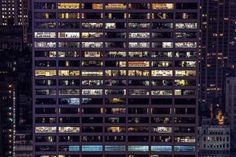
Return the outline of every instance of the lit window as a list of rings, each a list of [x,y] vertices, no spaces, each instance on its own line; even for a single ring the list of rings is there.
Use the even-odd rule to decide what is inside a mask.
[[[176,61],[176,67],[196,67],[196,61]]]
[[[172,151],[172,146],[151,146],[151,151],[168,151],[166,152]]]
[[[149,91],[145,89],[130,89],[129,91],[129,95],[149,95]]]
[[[128,151],[149,151],[149,146],[128,146]]]
[[[103,89],[82,89],[82,95],[103,95]]]
[[[70,57],[74,58],[79,57],[79,52],[77,51],[68,51],[66,52],[62,51],[58,51],[58,57]]]
[[[149,67],[149,62],[147,61],[129,61],[128,63],[128,67]]]
[[[83,32],[82,34],[82,38],[99,38],[103,36],[103,33],[101,32]]]
[[[110,58],[117,57],[125,57],[126,56],[126,52],[120,51],[110,51],[106,53],[108,57],[112,57]]]
[[[175,57],[179,57],[177,58],[181,57],[185,58],[186,57],[188,58],[192,57],[196,57],[197,55],[197,53],[192,51],[186,51],[188,52],[182,51],[178,52],[176,52],[175,55]]]
[[[149,71],[147,70],[128,70],[128,76],[141,76],[139,77],[144,76],[149,76]]]
[[[173,48],[173,43],[171,42],[162,42],[162,48]]]
[[[56,133],[56,127],[35,127],[35,133]]]
[[[155,127],[157,128],[153,128],[153,132],[160,133],[172,133],[172,127]]]
[[[126,95],[126,90],[124,89],[108,89],[110,90],[105,90],[105,95]]]
[[[174,9],[174,4],[172,3],[153,3],[152,5],[152,9],[155,10],[169,10]]]
[[[79,95],[80,94],[80,90],[78,89],[60,89],[59,91],[59,95]]]
[[[128,27],[133,29],[140,28],[142,29],[146,29],[150,27],[150,23],[128,23]]]
[[[79,19],[80,15],[79,17],[79,13],[69,13],[65,12],[67,13],[58,13],[58,18],[61,19]]]
[[[190,152],[194,152],[195,150],[195,146],[174,146],[174,151],[179,151]]]
[[[103,48],[103,42],[82,42],[82,48]]]
[[[175,44],[175,48],[196,48],[197,47],[197,43],[195,42],[176,42]]]
[[[150,46],[149,42],[129,42],[129,48],[149,48]]]
[[[176,86],[192,86],[190,85],[194,86],[196,83],[196,81],[195,80],[176,80],[174,81]]]
[[[172,95],[172,90],[152,90],[151,93],[151,95]]]
[[[85,51],[83,54],[83,55],[85,58],[90,57],[96,57],[94,58],[98,57],[101,57],[101,52],[91,51]]]
[[[70,145],[69,147],[69,151],[74,151],[72,152],[76,151],[80,151],[80,146],[74,146]]]
[[[56,37],[56,33],[54,32],[35,32],[35,38],[55,38]]]
[[[80,71],[78,70],[59,70],[59,76],[79,76],[80,75]]]
[[[129,57],[148,57],[149,56],[149,52],[147,51],[138,51],[134,52],[130,52],[128,53]]]
[[[126,4],[122,3],[107,3],[109,4],[105,4],[105,9],[116,9],[121,10],[126,9]]]
[[[176,29],[197,29],[197,23],[176,23],[176,26],[175,24]]]
[[[65,48],[79,48],[80,44],[81,43],[77,42],[68,41],[66,42],[58,42],[58,47]]]
[[[86,86],[90,86],[99,85],[97,86],[102,85],[103,85],[103,80],[82,80],[82,85]]]
[[[90,152],[97,151],[102,151],[103,149],[102,145],[85,145],[87,146],[83,145],[82,147],[82,151],[86,151]]]
[[[138,33],[129,33],[129,38],[150,38],[150,33],[145,32],[142,32]]]
[[[92,9],[103,9],[103,4],[95,3],[92,4]]]
[[[35,76],[56,76],[56,70],[35,70]]]
[[[125,127],[107,127],[106,130],[106,132],[117,133],[121,132],[125,132]]]
[[[179,137],[175,137],[175,141],[177,142],[186,143],[194,143],[196,141],[195,138],[196,137],[184,136],[177,136]]]
[[[48,89],[37,89],[36,91],[36,95],[56,95],[56,90]]]
[[[82,23],[82,28],[89,29],[99,29],[103,28],[103,23]]]
[[[171,70],[152,70],[152,76],[173,76],[173,71]]]
[[[103,71],[82,71],[82,76],[103,76]]]
[[[126,76],[126,70],[105,70],[105,76]]]
[[[59,100],[59,104],[64,105],[80,105],[80,99],[78,98],[60,98]]]
[[[105,151],[125,151],[125,146],[114,146],[110,145],[112,146],[107,145],[109,146],[105,146]]]
[[[172,62],[170,61],[152,61],[152,66],[155,67],[171,67],[172,66]]]
[[[56,48],[56,42],[35,42],[35,48]]]
[[[80,8],[80,4],[78,3],[58,3],[58,9],[79,9]]]
[[[196,76],[196,71],[194,70],[175,70],[175,76]]]
[[[78,32],[59,32],[58,35],[59,38],[79,38],[80,37],[80,33]]]
[[[58,131],[59,129],[59,133],[76,133],[80,132],[80,127],[59,127]]]
[[[106,23],[105,25],[105,29],[116,29],[116,23]]]
[[[183,96],[195,95],[195,90],[179,89],[176,89],[175,91],[175,95],[185,95]]]

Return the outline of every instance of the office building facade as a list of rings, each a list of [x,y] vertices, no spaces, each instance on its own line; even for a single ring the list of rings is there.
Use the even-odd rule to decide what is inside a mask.
[[[166,0],[160,1],[150,0],[139,2],[135,0],[87,0],[75,1],[71,0],[57,1],[33,0],[33,113],[34,157],[193,157],[197,156],[196,142],[198,121],[197,92],[198,65],[199,15],[199,7],[198,0]]]

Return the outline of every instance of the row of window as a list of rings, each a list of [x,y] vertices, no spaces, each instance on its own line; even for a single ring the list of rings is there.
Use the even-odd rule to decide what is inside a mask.
[[[54,79],[36,79],[35,81],[35,85],[38,86],[73,86],[73,87],[82,85],[83,86],[100,86],[102,85],[115,87],[113,86],[127,86],[125,85],[134,86],[156,86],[154,87],[163,86],[169,87],[172,86],[196,86],[196,80],[190,79],[178,79],[174,80],[170,79],[157,79],[149,81],[150,80],[145,80],[141,79],[137,80],[138,79],[127,80],[123,79],[115,80],[117,79],[93,80],[81,80],[81,84],[79,79],[60,79],[58,82]]]
[[[174,42],[176,43],[170,42],[152,42],[150,45],[150,42],[128,42],[128,48],[175,48],[197,48],[197,42]],[[118,41],[115,41],[111,42],[81,42],[81,47],[84,48],[125,48],[126,46],[126,42]],[[67,41],[63,42],[58,42],[58,47],[63,48],[79,48],[80,46],[80,42],[70,41]],[[51,42],[35,42],[34,44],[35,48],[56,48],[57,44],[56,42]]]
[[[69,58],[75,60],[80,57],[80,53],[83,58],[98,58],[107,59],[102,56],[109,58],[116,58],[116,59],[124,57],[137,58],[147,57],[151,57],[150,59],[156,58],[154,59],[157,60],[160,58],[173,58],[171,57],[180,58],[192,58],[197,56],[197,53],[192,51],[179,51],[175,52],[169,51],[157,51],[153,52],[145,51],[130,51],[128,52],[122,51],[81,51],[83,52],[76,51],[40,51],[36,50],[35,53],[35,57],[47,57],[52,58],[50,57]]]
[[[90,38],[88,39],[109,38],[117,38],[115,39],[122,38],[126,38],[126,33],[122,32],[108,32],[103,34],[102,32],[81,32],[81,38],[85,39]],[[150,39],[151,37],[154,38],[173,38],[173,33],[171,32],[159,32],[155,33],[141,32],[131,32],[133,33],[128,33],[128,37],[131,39]],[[59,32],[58,34],[58,38],[68,38],[70,39],[75,38],[80,38],[80,32]],[[176,32],[175,35],[176,38],[196,38],[197,36],[197,32]],[[35,38],[56,38],[56,32],[35,32]],[[152,36],[150,35],[151,33],[152,35]]]
[[[149,100],[146,96],[146,98],[130,98],[127,100],[123,97],[108,97],[106,98],[105,99],[105,104],[119,104],[123,105],[127,103],[126,102],[130,105],[149,104]],[[66,104],[68,104],[68,102],[80,102],[80,104],[85,105],[85,104],[89,105],[89,104],[93,105],[94,104],[98,105],[99,104],[103,104],[103,98],[100,98],[100,95],[99,98],[92,98],[94,97],[86,98],[80,98],[82,99],[76,98],[64,98],[62,99],[60,98],[59,102]],[[190,98],[176,98],[175,97],[174,102],[176,105],[195,105],[196,101],[196,99]],[[152,98],[151,100],[151,104],[155,105],[172,105],[172,101],[173,102],[171,98]],[[57,103],[56,98],[36,98],[36,105],[55,104]]]
[[[104,72],[101,70],[94,71],[82,70],[81,72],[81,76],[85,77],[90,76],[110,76],[114,77],[123,76],[137,76],[142,77],[140,76],[147,77],[150,75],[150,76],[157,77],[155,76],[165,77],[169,76],[169,77],[173,76],[180,77],[192,77],[196,76],[196,70],[151,70],[151,72],[150,73],[149,70],[106,70]],[[35,70],[35,76],[65,76],[80,76],[80,70],[58,70],[58,74],[57,75],[57,70]]]
[[[122,12],[118,13],[119,12],[105,13],[98,13],[92,12],[88,13],[68,12],[59,12],[57,15],[56,12],[35,12],[34,17],[36,19],[57,19],[55,18],[62,19],[111,19],[109,20],[116,19],[114,20],[121,19],[127,19],[132,20],[139,19],[143,19],[150,20],[148,19],[165,20],[171,19],[188,20],[194,20],[198,18],[197,15],[198,15],[197,12],[178,12],[174,14],[173,12],[168,12],[148,13],[126,13]]]
[[[195,114],[195,110],[192,108],[176,108],[173,110],[167,107],[155,107],[147,109],[140,108],[136,106],[134,107],[131,105],[125,105],[118,107],[112,107],[114,108],[108,107],[104,108],[98,107],[94,107],[88,106],[81,109],[77,107],[62,107],[57,110],[54,106],[46,107],[40,107],[39,109],[39,105],[38,105],[35,112],[39,114],[55,114],[57,113],[62,114],[66,114],[70,112],[72,113],[70,114],[81,114],[81,113],[85,116],[89,114],[96,114],[96,116],[100,116],[101,114],[105,114],[107,115],[112,114],[116,115],[123,116],[127,113],[132,114],[144,114],[149,115],[147,114],[160,115],[166,115],[174,113],[174,114],[179,115],[188,115]],[[143,117],[130,117],[129,119],[129,123],[137,123],[145,121],[149,121],[150,120],[146,117],[142,118]],[[156,119],[156,117],[153,117],[152,122],[161,123],[161,122],[165,123],[169,123],[170,119],[169,118],[165,119]],[[184,117],[180,118],[173,119],[176,123],[180,123],[184,121],[188,122],[188,119],[184,119]],[[97,117],[97,119],[92,119],[97,122],[101,123],[102,119]],[[70,122],[70,121],[63,118],[59,121],[63,123],[65,119],[65,121]],[[84,121],[88,122],[89,120],[85,118],[81,120]],[[194,119],[189,118],[189,121],[194,121]],[[148,107],[147,103],[145,107]],[[76,121],[79,122],[78,118]],[[125,107],[128,106],[128,108]]]
[[[171,67],[174,65],[176,66],[174,67],[184,67],[195,68],[196,66],[196,61],[175,61],[175,65],[172,61],[141,61],[143,60],[135,61],[136,60],[129,61],[109,60],[105,61],[97,60],[89,61],[91,60],[85,60],[87,61],[82,61],[81,64],[82,67],[118,67]],[[71,60],[62,60],[58,61],[58,66],[61,67],[79,67],[80,65],[80,61],[74,60],[75,59]],[[35,61],[35,67],[56,67],[56,61],[48,60],[39,60]]]
[[[100,151],[126,151],[126,146],[118,145],[119,146],[112,145],[108,145],[104,146],[104,150],[102,145],[82,145],[80,150],[80,146],[78,145],[74,145],[66,147],[60,146],[62,152],[64,150],[70,151],[82,151],[87,152]],[[127,146],[127,150],[130,151],[149,151],[149,147],[150,147],[150,151],[159,151],[168,152],[175,151],[180,152],[178,151],[188,152],[195,151],[195,146],[147,146],[134,145],[132,146]],[[44,145],[42,146],[36,146],[36,150],[43,151],[56,151],[56,146]],[[171,148],[173,147],[173,149]]]
[[[103,9],[110,10],[115,10],[134,9],[144,9],[163,10],[173,10],[174,8],[174,3],[165,3],[161,2],[151,3],[127,3],[129,4],[123,3],[104,3],[106,4],[100,3],[80,3],[72,2],[68,3],[64,2],[59,3],[47,2],[38,2],[34,3],[34,8],[37,9],[56,9],[56,5],[57,7],[57,9],[90,9],[99,10]],[[176,3],[176,9],[196,9],[198,8],[197,3]]]
[[[58,127],[58,132],[61,133],[79,133],[81,128],[82,132],[88,132],[92,133],[97,132],[102,132],[103,128],[104,127],[93,126],[86,126],[82,127]],[[104,126],[105,132],[110,133],[126,133],[126,129],[129,132],[134,132],[135,128],[131,127],[126,128],[125,126],[118,126],[112,127],[114,126],[107,126],[109,127],[105,127]],[[57,131],[57,127],[44,127],[39,126],[41,127],[35,127],[35,133],[56,133]],[[173,132],[172,127],[150,127],[151,132],[156,133],[169,133],[169,134]],[[146,128],[147,130],[145,131],[145,128],[139,128],[135,130],[140,132],[149,132],[148,131],[148,127],[146,125]],[[192,132],[191,130],[190,134]]]
[[[126,117],[122,117],[125,115],[119,115],[119,117],[114,116],[112,117],[106,117],[104,118],[96,115],[96,117],[82,117],[80,121],[80,117],[59,117],[58,120],[59,123],[66,123],[64,124],[72,123],[72,124],[76,123],[80,123],[80,122],[84,124],[94,123],[95,124],[104,122],[110,124],[110,123],[114,124],[119,123],[126,123]],[[152,123],[165,124],[169,124],[173,122],[177,124],[186,123],[190,123],[195,122],[195,118],[193,117],[179,117],[171,118],[167,116],[168,117],[151,117],[151,121]],[[128,114],[143,114],[154,113],[154,114],[158,111],[154,108],[153,111],[149,112],[149,109],[143,108],[128,108]],[[53,124],[57,123],[57,118],[53,117],[36,117],[35,119],[35,123],[46,124]],[[135,132],[133,133],[142,132],[149,132],[149,131],[148,127],[139,127],[129,126],[127,129],[128,132]],[[161,132],[170,133],[170,129],[162,129],[162,131],[159,130],[159,129],[155,129],[152,131],[157,132]],[[133,118],[129,118],[127,123],[133,122]],[[98,108],[93,108],[90,110],[94,111],[99,110]],[[140,119],[136,119],[136,124],[139,120]],[[84,111],[86,111],[85,108]]]
[[[105,23],[97,22],[83,22],[79,23],[73,22],[69,22],[59,21],[58,24],[56,22],[52,22],[46,21],[48,22],[35,22],[35,28],[42,29],[54,29],[58,26],[58,28],[69,29],[77,29],[81,27],[83,29],[89,30],[90,29],[105,29],[110,30],[119,29],[123,29],[128,28],[132,30],[133,29],[147,29],[151,28],[155,30],[156,28],[157,30],[159,29],[163,30],[168,29],[172,29],[174,28],[174,24],[171,22],[153,22],[152,20],[152,23],[138,22],[127,22],[129,23],[121,22],[109,22]],[[197,29],[198,27],[197,23],[193,22],[176,22],[175,25],[175,29],[182,30],[190,29],[189,30]]]
[[[128,94],[126,89],[104,89],[106,90],[100,89],[82,89],[81,91],[81,95],[148,95],[167,96],[173,96],[171,95],[180,96],[191,96],[195,95],[195,89],[189,90],[191,89],[175,89],[174,91],[172,90],[157,90],[139,89],[132,89],[128,90]],[[78,89],[62,89],[58,90],[58,95],[80,95],[80,90]],[[57,90],[55,89],[35,89],[36,95],[55,95],[57,94]]]
[[[125,124],[126,122],[126,117],[105,117],[105,123],[110,124]],[[186,124],[193,123],[195,122],[195,118],[191,117],[175,117],[174,119],[173,117],[173,122],[177,124]],[[83,117],[81,122],[84,124],[88,124],[92,123],[96,124],[97,123],[103,123],[103,118],[101,117]],[[40,123],[41,124],[45,123],[45,124],[49,123],[51,124],[56,123],[56,118],[42,117],[36,117],[35,120],[36,123]],[[60,117],[59,120],[60,123],[72,123],[76,122],[78,123],[80,122],[80,118],[78,117]],[[145,113],[146,114],[148,113],[147,110],[140,108],[129,108],[128,111],[129,114],[141,114]],[[140,127],[128,127],[127,131],[130,132],[148,132],[148,128]],[[157,118],[152,118],[151,120],[152,122],[156,122],[158,120],[162,120]],[[127,122],[129,123],[133,122],[133,119],[129,117]],[[162,131],[154,129],[152,130],[155,132],[161,133],[160,132]],[[170,122],[168,118],[164,120],[168,121],[165,123],[169,124]],[[169,128],[169,131],[164,131],[162,132],[169,133],[171,132]],[[136,120],[135,122],[139,121],[139,119],[134,119]],[[136,113],[134,112],[137,111]]]
[[[71,135],[69,136],[61,136],[63,135],[59,136],[59,142],[80,142],[80,138],[81,140],[81,142],[104,142],[102,141],[109,142],[120,142],[125,141],[125,136],[121,135],[122,136],[117,135],[111,136],[104,136],[105,140],[103,140],[103,136],[99,135],[84,135],[80,137],[80,136]],[[56,136],[52,135],[48,136],[40,135],[39,137],[38,133],[36,137],[35,136],[35,141],[38,143],[45,142],[49,142],[51,143],[56,142]],[[165,135],[159,135],[157,136],[150,136],[151,141],[154,142],[162,142],[169,143],[173,141],[171,136]],[[189,136],[175,136],[174,138],[174,142],[189,143],[194,143],[195,141],[195,137]],[[134,137],[141,138],[141,139],[144,138],[144,140],[148,139],[148,137],[144,136],[128,136],[128,139],[133,139]],[[73,140],[69,139],[71,138],[75,139]],[[76,137],[76,141],[75,138],[72,137]],[[131,140],[127,140],[130,141],[131,143]]]

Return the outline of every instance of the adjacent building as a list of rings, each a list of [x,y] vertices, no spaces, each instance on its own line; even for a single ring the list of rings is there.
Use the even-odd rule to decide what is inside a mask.
[[[87,0],[75,1],[71,0],[57,1],[33,0],[33,110],[34,157],[155,157],[197,157],[198,109],[198,99],[197,88],[198,84],[199,26],[199,7],[198,0],[164,0],[160,1],[150,0],[139,2],[135,0],[112,0],[108,1],[96,0]]]
[[[20,27],[8,28],[5,27],[0,29],[0,79],[0,127],[0,157],[17,157],[16,148],[16,135],[23,130],[28,134],[32,136],[31,132],[32,132],[32,117],[31,80],[31,51],[23,49],[22,34],[18,28]],[[28,137],[29,142],[33,143]],[[32,155],[32,149],[31,152]]]
[[[16,82],[14,78],[16,75],[16,60],[15,55],[14,55],[8,51],[0,51],[0,104],[0,131],[0,156],[7,157],[12,157],[14,154],[14,145],[16,121],[15,117],[16,117]]]
[[[231,127],[232,143],[232,149],[236,150],[236,141],[235,143],[236,137],[236,77],[228,77],[226,80],[226,84],[225,88],[226,94],[226,113],[228,114],[230,127]]]
[[[214,117],[210,113],[216,114],[217,109],[225,110],[225,93],[224,89],[226,76],[231,76],[235,75],[236,52],[236,31],[235,33],[236,25],[236,0],[201,0],[201,63],[200,67],[201,71],[200,76],[200,83],[201,89],[200,96],[201,100],[200,103],[201,115],[209,116]]]
[[[229,157],[230,155],[230,148],[231,143],[230,136],[230,126],[225,124],[220,125],[217,123],[212,123],[212,120],[208,119],[204,119],[201,127],[199,127],[199,156],[202,157],[225,157]]]
[[[32,153],[33,151],[32,136],[31,132],[27,131],[18,131],[15,135],[15,157],[33,157]]]
[[[3,52],[4,55],[4,51],[10,50],[15,51],[22,51],[23,47],[23,32],[21,27],[19,26],[10,27],[4,26],[0,26],[0,52]],[[8,57],[7,55],[6,57]]]
[[[28,15],[30,7],[30,1],[28,0],[1,0],[0,3],[1,8],[0,13],[0,26],[19,25],[17,26],[22,25],[28,24]]]

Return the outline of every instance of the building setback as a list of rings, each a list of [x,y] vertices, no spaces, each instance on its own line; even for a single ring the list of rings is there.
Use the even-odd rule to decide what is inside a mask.
[[[57,1],[33,0],[33,106],[34,157],[41,157],[161,157],[193,157],[197,156],[196,144],[198,120],[197,103],[198,68],[199,12],[198,0],[164,0],[160,1],[150,0],[139,2],[135,0],[105,0]]]

